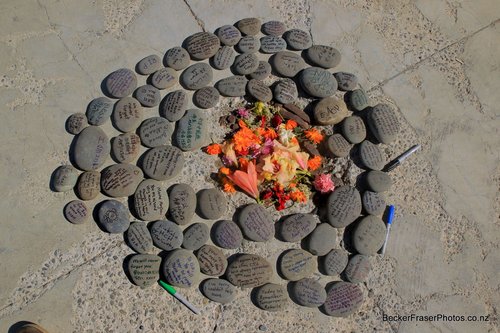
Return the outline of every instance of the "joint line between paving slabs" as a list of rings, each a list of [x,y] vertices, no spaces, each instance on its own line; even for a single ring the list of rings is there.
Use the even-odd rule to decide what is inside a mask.
[[[198,17],[198,16],[194,11],[191,6],[188,2],[187,0],[183,0],[183,1],[188,8],[191,14],[194,18],[196,21],[198,25],[202,30],[204,32],[206,32],[205,25],[204,21]]]

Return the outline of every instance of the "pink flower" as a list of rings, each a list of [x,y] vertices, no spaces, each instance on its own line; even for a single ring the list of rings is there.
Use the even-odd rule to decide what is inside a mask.
[[[266,139],[263,146],[261,148],[261,153],[264,155],[269,155],[271,152],[272,154],[274,144],[272,140],[270,139]]]
[[[313,184],[316,190],[322,193],[326,193],[330,192],[334,190],[335,186],[330,175],[324,174],[320,174],[316,176],[314,181]]]
[[[249,110],[248,110],[244,108],[239,108],[237,112],[240,117],[244,118],[248,118],[249,116]]]
[[[249,161],[247,169],[247,173],[239,170],[235,171],[233,175],[227,175],[228,178],[241,189],[249,195],[254,198],[258,200],[259,196],[257,177],[254,161]]]

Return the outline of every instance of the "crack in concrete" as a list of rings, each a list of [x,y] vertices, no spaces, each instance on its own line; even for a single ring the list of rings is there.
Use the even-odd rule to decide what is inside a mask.
[[[187,0],[183,0],[184,4],[187,6],[190,13],[196,21],[198,25],[202,30],[204,32],[206,32],[205,25],[204,21],[196,14],[191,6]]]

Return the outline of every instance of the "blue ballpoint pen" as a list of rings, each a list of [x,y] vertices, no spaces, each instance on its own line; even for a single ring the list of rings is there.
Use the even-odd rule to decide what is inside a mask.
[[[387,221],[387,227],[385,239],[384,243],[382,248],[381,255],[384,256],[387,244],[389,237],[389,235],[393,219],[394,219],[395,208],[392,204],[391,206],[390,204],[389,209]]]

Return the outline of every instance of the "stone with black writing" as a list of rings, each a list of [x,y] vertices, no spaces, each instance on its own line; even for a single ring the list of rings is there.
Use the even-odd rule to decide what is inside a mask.
[[[369,107],[369,101],[367,96],[363,89],[356,89],[355,90],[349,91],[346,94],[345,98],[348,106],[351,110],[356,111],[360,111],[368,107]]]
[[[313,308],[321,306],[325,302],[327,295],[325,288],[317,281],[311,278],[305,278],[293,283],[292,288],[292,293],[295,299],[300,305]]]
[[[284,278],[291,281],[297,281],[301,279],[309,276],[313,274],[317,267],[316,258],[312,255],[306,251],[299,249],[293,249],[288,251],[280,257],[279,265],[280,271]]]
[[[335,67],[339,64],[341,60],[341,56],[340,52],[336,49],[330,46],[322,45],[314,45],[307,49],[306,54],[308,58],[311,62],[317,66],[324,68],[331,68]]]
[[[173,178],[181,172],[185,160],[181,150],[172,146],[160,146],[149,150],[145,153],[142,165],[144,173],[149,177],[161,181]]]
[[[148,221],[158,220],[164,218],[168,208],[169,200],[166,190],[159,181],[151,179],[144,179],[138,186],[134,195],[134,205],[135,211],[138,217],[143,220]]]
[[[213,59],[213,66],[217,69],[221,70],[229,68],[234,62],[236,55],[236,54],[233,48],[229,46],[222,46],[217,52],[214,56]]]
[[[186,288],[190,288],[198,284],[200,277],[200,270],[198,262],[196,258],[192,252],[182,249],[178,249],[171,252],[162,264],[161,270],[167,282],[175,287]]]
[[[353,222],[361,213],[362,208],[360,192],[356,188],[347,185],[336,188],[329,196],[327,203],[327,212],[328,222],[333,226],[337,228],[342,228],[347,226]]]
[[[240,32],[235,26],[231,25],[225,25],[217,29],[216,33],[222,44],[229,46],[233,46],[236,45],[241,38],[242,37]]]
[[[389,190],[392,185],[392,180],[390,176],[386,173],[381,171],[375,170],[371,170],[373,171],[369,171],[366,175],[366,183],[369,189],[370,189],[375,192],[384,192],[388,190]]]
[[[188,51],[185,49],[181,47],[173,47],[168,50],[165,55],[165,62],[167,66],[174,69],[175,70],[180,70],[185,68],[189,65],[190,61],[190,57]]]
[[[367,121],[369,127],[371,131],[378,141],[385,144],[389,144],[395,140],[400,129],[400,124],[397,117],[395,112],[391,108],[391,107],[385,104],[378,104],[370,110],[368,114]]]
[[[64,208],[64,215],[66,219],[70,222],[74,224],[81,224],[85,222],[89,217],[91,213],[89,209],[85,203],[79,200],[73,200],[67,204]]]
[[[190,151],[198,149],[206,145],[208,134],[208,119],[206,115],[202,110],[196,109],[190,109],[185,114],[178,122],[175,137],[177,145],[182,151]]]
[[[100,97],[91,101],[88,106],[86,114],[87,115],[88,123],[92,125],[99,126],[105,123],[110,117],[112,113],[113,109],[113,101],[108,98],[104,97]]]
[[[224,304],[231,302],[235,298],[237,293],[235,287],[229,282],[223,279],[213,278],[209,278],[211,279],[204,280],[201,289],[203,295],[212,301],[219,303]]]
[[[74,151],[74,159],[77,166],[81,169],[86,171],[97,170],[103,165],[109,156],[111,147],[108,137],[102,129],[96,126],[88,126],[77,136]]]
[[[116,137],[112,140],[112,152],[115,159],[120,163],[128,163],[134,160],[138,155],[140,150],[141,140],[139,136],[132,132],[128,132],[120,135]]]
[[[151,237],[152,235],[153,244],[157,247],[164,250],[169,251],[180,248],[183,241],[183,235],[182,231],[178,225],[173,222],[165,220],[160,220],[153,223],[150,229]]]
[[[83,200],[91,200],[97,197],[100,192],[100,183],[101,173],[97,171],[87,171],[82,173],[78,179],[76,187],[76,192],[79,198]]]
[[[283,22],[274,20],[266,22],[262,26],[262,32],[267,35],[276,36],[280,36],[284,34],[286,30],[286,26]]]
[[[263,80],[267,78],[268,78],[271,73],[272,69],[271,65],[266,61],[259,61],[259,64],[257,68],[254,72],[250,74],[250,78],[254,79]]]
[[[244,288],[251,288],[260,286],[270,281],[273,274],[273,270],[271,264],[265,259],[257,255],[251,254],[241,254],[231,262],[228,266],[225,274],[229,282],[236,286]]]
[[[159,278],[159,271],[161,260],[161,258],[156,255],[150,254],[136,254],[129,258],[127,262],[127,267],[129,275],[133,283],[141,288],[145,288],[150,286],[154,284]]]
[[[138,73],[144,75],[148,75],[153,73],[158,70],[162,67],[162,63],[160,57],[157,55],[149,55],[139,61],[136,68],[137,68]]]
[[[189,250],[197,250],[201,247],[208,241],[210,234],[210,230],[208,226],[204,223],[194,223],[184,230],[184,233],[182,247]]]
[[[153,243],[151,235],[146,223],[142,222],[132,222],[126,233],[126,237],[127,243],[133,250],[139,253],[144,254],[153,251]]]
[[[263,102],[268,102],[272,100],[273,96],[271,89],[262,81],[261,80],[251,79],[247,84],[247,88],[248,92],[255,100]]]
[[[143,110],[140,102],[136,99],[132,97],[126,97],[121,99],[116,103],[113,114],[113,118],[115,125],[120,131],[125,132],[130,132],[135,130],[139,126],[142,121],[143,117]]]
[[[294,102],[298,97],[298,90],[296,85],[294,81],[288,78],[284,78],[279,81],[274,87],[274,97],[277,102],[284,104],[288,104]]]
[[[121,233],[125,232],[128,228],[130,224],[129,217],[129,211],[127,207],[122,203],[118,201],[114,200],[107,200],[102,203],[99,208],[98,213],[98,217],[99,221],[105,230],[110,233]]]
[[[77,182],[79,175],[79,173],[77,169],[70,165],[65,165],[58,167],[54,173],[53,178],[53,187],[55,191],[60,192],[65,192],[73,189]]]
[[[345,270],[345,275],[348,280],[353,283],[359,283],[363,282],[367,279],[371,269],[370,257],[366,255],[358,254],[350,259],[348,264]]]
[[[197,198],[199,214],[202,218],[209,219],[215,219],[219,218],[224,214],[225,214],[228,208],[228,203],[226,198],[223,193],[217,189],[214,188],[210,189],[205,189],[198,191]]]
[[[348,263],[348,254],[345,250],[341,249],[332,249],[327,255],[323,257],[321,262],[324,274],[331,276],[338,275],[342,273],[346,267]]]
[[[245,75],[253,73],[258,67],[259,63],[259,59],[258,58],[255,54],[251,53],[247,53],[239,55],[235,58],[233,65],[234,72],[241,75]]]
[[[112,165],[104,169],[101,173],[101,188],[106,195],[113,197],[124,197],[133,195],[139,184],[143,178],[143,171],[138,167],[131,164],[120,163]]]
[[[281,51],[277,53],[272,57],[272,63],[273,67],[277,73],[281,76],[288,77],[293,77],[299,73],[306,65],[305,61],[303,59],[299,54],[288,51]]]
[[[175,70],[167,67],[168,68],[162,68],[157,71],[152,75],[151,80],[151,84],[155,87],[159,89],[166,89],[174,86],[177,82],[177,74]]]
[[[219,91],[215,88],[211,86],[207,87],[204,87],[196,91],[193,96],[193,101],[196,106],[205,109],[213,108],[217,105],[219,101],[220,95]]]
[[[345,138],[351,143],[356,144],[362,142],[366,137],[366,128],[364,122],[361,117],[355,116],[349,116],[343,120],[341,127]]]
[[[75,135],[80,133],[88,124],[86,115],[83,113],[75,113],[68,117],[68,118],[66,122],[66,128],[69,133]]]
[[[238,221],[244,235],[251,240],[258,242],[264,242],[270,240],[274,235],[274,223],[272,218],[268,211],[261,205],[257,204],[250,204],[243,208],[238,218]]]
[[[216,54],[220,46],[220,41],[218,37],[212,33],[208,32],[200,32],[190,36],[187,40],[186,45],[186,49],[193,59],[200,60],[206,59],[211,57]]]
[[[317,123],[321,125],[334,125],[341,122],[348,115],[348,111],[346,105],[343,100],[333,96],[331,97],[323,98],[315,105],[313,111],[314,117]]]
[[[216,223],[213,227],[213,239],[214,243],[220,247],[228,249],[235,249],[241,246],[243,240],[243,236],[241,230],[236,223],[228,220],[223,220]]]
[[[317,220],[313,214],[308,214],[299,213],[288,216],[282,223],[280,230],[280,234],[283,239],[288,242],[296,242],[301,240],[311,233],[315,229],[317,222]]]
[[[307,250],[314,255],[319,256],[325,255],[329,252],[335,247],[337,238],[337,230],[330,225],[326,223],[319,223],[316,227],[312,233],[308,236],[307,241]]]
[[[355,89],[358,83],[358,79],[357,76],[351,73],[343,72],[338,72],[333,74],[337,81],[338,85],[338,89],[342,91],[351,91]]]
[[[236,26],[243,34],[252,36],[258,34],[261,28],[261,23],[260,19],[256,18],[245,18],[237,22]]]
[[[331,73],[326,70],[322,68],[316,67],[310,67],[305,69],[301,72],[300,79],[300,83],[305,92],[314,97],[324,98],[333,95],[337,89],[337,82]]]
[[[210,276],[219,276],[223,275],[227,267],[228,262],[226,257],[222,251],[215,246],[211,245],[204,245],[196,252],[196,256],[200,265],[200,269],[202,273]]]
[[[216,87],[220,94],[227,97],[240,97],[246,95],[246,87],[248,80],[243,76],[232,76],[220,80],[217,82]]]
[[[338,133],[332,135],[328,137],[327,141],[327,145],[326,147],[330,154],[336,157],[344,157],[348,156],[352,146],[343,136],[343,135]]]
[[[208,64],[204,63],[197,63],[190,66],[184,70],[180,77],[181,81],[186,88],[192,90],[196,90],[206,86],[212,81],[213,77],[213,72],[211,68]]]
[[[169,197],[169,211],[171,219],[175,222],[180,225],[184,225],[189,224],[195,212],[196,206],[196,194],[193,189],[189,184],[175,184],[170,190]]]
[[[312,38],[309,32],[303,30],[297,29],[291,29],[293,30],[286,31],[283,36],[287,43],[289,48],[296,50],[302,50],[310,48],[312,45]]]
[[[130,95],[136,89],[137,85],[137,78],[134,72],[129,69],[123,68],[110,74],[106,79],[105,86],[107,91],[112,97],[117,98],[122,98]]]
[[[278,36],[265,36],[260,39],[260,45],[261,43],[260,50],[261,52],[271,54],[279,52],[285,50],[287,45],[285,40],[282,38]]]
[[[176,90],[166,95],[160,107],[160,115],[168,120],[172,122],[179,121],[185,113],[187,109],[188,103],[188,98],[186,92],[182,90]]]
[[[359,153],[361,161],[366,168],[373,170],[381,170],[386,163],[386,159],[383,151],[379,146],[374,144],[367,140],[361,143]]]
[[[141,143],[148,147],[152,148],[168,144],[171,140],[171,137],[173,133],[173,125],[166,119],[162,117],[151,117],[142,122],[139,128],[139,134]]]
[[[365,191],[362,196],[362,204],[364,209],[368,214],[373,215],[381,215],[384,211],[386,207],[386,203],[384,195],[380,193],[369,191]]]
[[[335,283],[328,291],[324,306],[324,310],[327,315],[337,317],[346,317],[356,312],[362,305],[364,299],[362,289],[356,284],[341,281]]]
[[[239,52],[244,54],[255,53],[259,51],[260,47],[260,40],[257,38],[253,36],[246,36],[242,38],[241,38],[236,47]]]
[[[358,253],[366,255],[373,255],[377,253],[383,245],[385,240],[386,228],[385,224],[378,216],[368,215],[361,220],[354,231],[353,236],[353,243],[354,247]]]
[[[258,307],[264,310],[272,312],[280,311],[285,309],[288,303],[288,295],[287,291],[285,287],[281,285],[269,283],[258,288],[255,294],[255,302]]]

